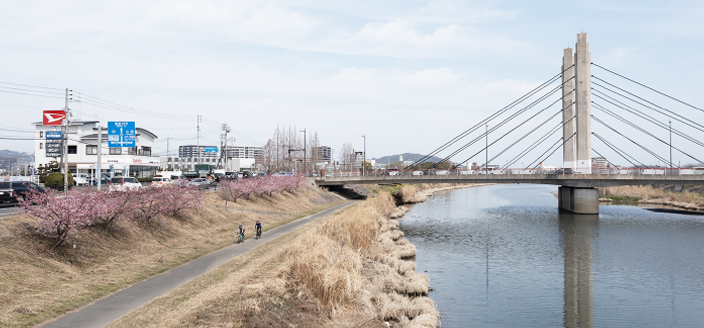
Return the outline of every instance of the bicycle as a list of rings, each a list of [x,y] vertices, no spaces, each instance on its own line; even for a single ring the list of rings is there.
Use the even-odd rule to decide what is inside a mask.
[[[262,233],[260,229],[257,229],[256,235],[256,239],[260,239],[261,237],[261,233]]]
[[[238,238],[238,244],[243,242],[244,240],[244,233],[239,233]]]

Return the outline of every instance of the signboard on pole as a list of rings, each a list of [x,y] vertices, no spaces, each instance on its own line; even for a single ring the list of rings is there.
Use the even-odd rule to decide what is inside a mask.
[[[205,147],[204,150],[205,148],[205,153],[217,153],[218,151],[218,147]]]
[[[44,110],[43,113],[43,125],[61,125],[63,120],[66,118],[66,114],[64,110]]]
[[[108,147],[136,147],[136,139],[135,122],[108,122]]]
[[[62,131],[45,131],[45,138],[46,136],[45,143],[46,157],[61,157],[62,151]]]

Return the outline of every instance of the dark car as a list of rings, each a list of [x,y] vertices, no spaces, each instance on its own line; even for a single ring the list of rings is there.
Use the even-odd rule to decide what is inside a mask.
[[[573,174],[573,172],[572,168],[560,168],[562,169],[558,169],[552,172],[554,174]]]
[[[253,178],[254,176],[254,174],[250,171],[245,171],[247,170],[243,171],[242,172],[242,178]]]
[[[7,203],[15,201],[14,193],[12,187],[11,182],[0,182],[0,203]]]
[[[24,198],[26,194],[32,191],[37,191],[43,193],[46,191],[43,188],[32,182],[24,181],[15,181],[11,182],[4,182],[0,183],[0,202],[18,202]]]

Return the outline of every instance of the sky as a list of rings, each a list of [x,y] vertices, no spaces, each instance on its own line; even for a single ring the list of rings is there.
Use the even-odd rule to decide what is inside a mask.
[[[0,1],[0,110],[4,119],[0,124],[0,137],[31,137],[32,123],[40,120],[42,109],[60,109],[64,107],[63,88],[72,89],[73,101],[69,104],[75,120],[133,121],[158,135],[155,153],[166,154],[167,137],[172,155],[179,145],[196,144],[196,115],[203,115],[200,144],[219,145],[221,123],[228,123],[238,145],[261,145],[271,138],[277,126],[317,132],[320,142],[338,151],[345,141],[362,150],[365,134],[368,158],[409,152],[426,154],[560,72],[564,47],[574,47],[578,33],[588,33],[592,62],[702,108],[700,76],[704,73],[704,3],[697,1],[379,1],[102,1]],[[697,121],[704,122],[704,112],[668,100],[595,67],[591,72]],[[628,140],[614,141],[643,162],[655,164],[657,160]],[[32,151],[33,141],[0,139],[0,149]],[[675,136],[673,142],[692,157],[704,157],[702,149]],[[616,164],[629,164],[597,140],[592,145]],[[495,160],[503,165],[528,146],[518,144]],[[668,156],[668,146],[656,141],[644,143],[660,156]],[[482,147],[468,149],[452,160],[459,162],[480,151]],[[691,157],[675,151],[673,162],[692,162]],[[511,136],[496,144],[496,152],[519,138]],[[527,164],[542,155],[538,149],[521,160]],[[615,140],[617,136],[599,126],[592,129]],[[559,150],[547,160],[557,166],[562,156]],[[531,121],[515,132],[521,132],[538,125]],[[702,131],[686,130],[701,141]],[[667,131],[657,131],[662,139],[667,137]],[[624,125],[613,123],[618,131]],[[635,141],[649,138],[641,135]]]

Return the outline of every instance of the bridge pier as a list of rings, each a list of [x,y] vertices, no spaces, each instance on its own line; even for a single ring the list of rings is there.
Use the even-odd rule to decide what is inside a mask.
[[[598,190],[596,188],[584,187],[580,187],[560,186],[558,189],[558,196],[559,208],[576,214],[598,214],[599,212]]]

